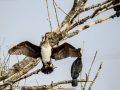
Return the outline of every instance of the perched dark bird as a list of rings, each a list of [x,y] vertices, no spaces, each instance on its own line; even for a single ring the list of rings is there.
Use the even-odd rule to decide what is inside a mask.
[[[116,12],[117,17],[119,17],[120,15],[120,6],[115,7],[114,9]],[[120,0],[114,0],[113,3],[113,5],[120,3]]]
[[[78,85],[77,79],[79,75],[80,71],[81,72],[83,64],[82,65],[81,57],[78,57],[73,63],[71,67],[71,76],[73,80],[72,81],[72,86],[74,86],[74,87]],[[78,51],[81,52],[81,48],[78,48]]]
[[[49,43],[48,37],[50,34],[51,33],[46,33],[45,36],[45,43],[40,47],[41,46],[37,46],[27,41],[23,42],[22,42],[19,44],[11,48],[8,52],[9,54],[20,55],[22,54],[30,57],[36,58],[41,57],[43,65],[42,69],[41,70],[42,72],[46,74],[50,74],[53,70],[53,67],[50,67],[51,63],[51,58],[57,60],[63,59],[69,57],[69,56],[72,57],[81,57],[81,53],[74,47],[71,45],[67,43],[65,43],[57,47],[54,47],[52,48]]]

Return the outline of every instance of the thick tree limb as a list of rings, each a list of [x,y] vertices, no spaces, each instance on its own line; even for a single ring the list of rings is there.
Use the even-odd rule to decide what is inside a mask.
[[[82,28],[73,32],[68,34],[65,36],[63,36],[65,37],[58,42],[60,42],[67,39],[68,38],[70,38],[76,35],[80,32],[94,25],[102,22],[111,18],[117,17],[116,16],[116,14],[113,15],[108,17],[107,17],[103,19],[98,19],[92,23],[88,25],[86,25]]]
[[[25,57],[23,60],[18,63],[15,64],[10,68],[9,69],[2,72],[2,76],[0,77],[0,81],[4,80],[8,78],[16,73],[17,73],[21,70],[32,61],[35,59],[29,57]]]
[[[27,87],[22,87],[22,90],[34,90],[38,89],[36,90],[46,89],[50,89],[54,87],[55,86],[60,85],[58,84],[63,84],[72,83],[72,80],[67,80],[69,81],[63,81],[55,83],[52,83],[52,86],[51,84],[49,85],[43,85],[39,86]],[[82,79],[80,80],[76,80],[79,82],[86,82],[86,79]],[[94,82],[92,80],[88,80],[87,82]]]
[[[5,82],[3,82],[8,84],[9,82],[11,85],[11,82],[19,78],[25,74],[36,66],[38,65],[39,61],[40,58],[36,58],[38,59],[34,59],[28,66],[21,70],[16,74],[14,75],[9,79]],[[1,86],[0,89],[4,89],[8,86],[6,84],[5,86]],[[14,81],[14,83],[15,83],[15,82]]]
[[[74,24],[69,29],[68,31],[69,31],[77,26],[82,24],[87,21],[88,19],[93,18],[94,14],[97,13],[97,15],[95,15],[96,16],[100,14],[100,12],[98,12],[100,9],[103,10],[105,8],[105,10],[109,10],[111,8],[111,9],[116,6],[115,5],[114,6],[112,6],[112,8],[110,7],[110,8],[109,7],[106,7],[106,5],[104,5],[105,4],[108,3],[108,0],[104,2],[101,3],[99,3],[95,5],[92,5],[92,6],[88,7],[83,10],[92,9],[92,8],[98,7],[99,5],[101,6],[101,5],[104,5],[104,7],[101,8],[99,8],[94,11],[94,13],[91,15],[86,17],[80,20],[77,23]],[[110,6],[112,3],[107,5],[107,6]],[[109,1],[110,2],[110,1]],[[97,12],[98,12],[98,13]]]
[[[7,83],[0,84],[0,86],[9,85],[10,85],[10,83],[14,84],[14,83],[26,78],[29,77],[34,74],[39,74],[37,73],[41,71],[41,69],[37,69],[39,70],[36,70],[32,72],[31,73],[19,78],[20,79],[9,81],[11,82],[5,82]]]

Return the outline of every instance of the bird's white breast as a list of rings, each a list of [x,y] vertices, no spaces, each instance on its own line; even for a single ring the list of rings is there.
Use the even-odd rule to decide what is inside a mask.
[[[51,46],[49,45],[43,45],[41,48],[42,61],[45,63],[49,62],[51,59],[50,60],[51,54]]]

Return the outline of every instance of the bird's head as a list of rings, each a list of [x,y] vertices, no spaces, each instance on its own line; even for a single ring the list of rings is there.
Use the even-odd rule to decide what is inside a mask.
[[[45,37],[49,37],[50,33],[51,32],[47,32],[45,35]]]
[[[49,41],[48,40],[49,35],[50,37],[51,32],[47,32],[45,35],[45,40]]]
[[[81,54],[82,50],[81,48],[80,48],[77,49]]]

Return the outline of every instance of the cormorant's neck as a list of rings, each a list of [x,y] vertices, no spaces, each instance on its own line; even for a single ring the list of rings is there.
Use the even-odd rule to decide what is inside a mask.
[[[45,37],[45,43],[48,44],[49,44],[49,42],[48,37]]]

